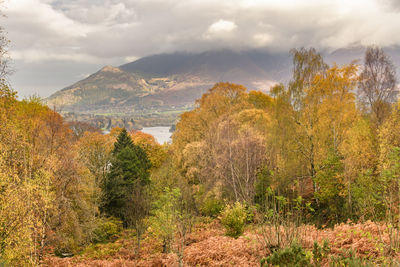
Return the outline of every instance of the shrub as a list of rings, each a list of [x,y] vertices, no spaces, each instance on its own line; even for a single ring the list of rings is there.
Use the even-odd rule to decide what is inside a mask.
[[[247,214],[245,206],[238,202],[236,202],[233,206],[229,205],[226,206],[221,215],[221,222],[224,227],[225,227],[226,231],[226,235],[236,238],[237,238],[243,233],[245,224],[247,219]]]
[[[200,209],[202,214],[206,216],[215,217],[216,217],[220,214],[224,207],[224,203],[220,200],[218,199],[214,196],[208,196],[204,201]]]
[[[268,257],[261,260],[261,267],[266,267],[270,265],[274,266],[289,267],[301,267],[312,266],[311,264],[310,255],[307,255],[304,249],[300,246],[295,243],[289,247],[281,249],[275,251],[270,255]]]
[[[115,242],[116,243],[99,244],[95,244],[88,247],[83,251],[82,256],[87,259],[104,259],[108,257],[113,256],[118,252],[119,252],[123,244],[119,243]]]
[[[101,243],[108,242],[108,241],[116,239],[121,231],[122,231],[122,221],[114,217],[108,217],[110,218],[105,218],[99,221],[99,222],[96,228],[93,233],[94,235],[93,242],[96,243]]]
[[[336,256],[338,257],[332,256],[331,259],[330,266],[334,267],[338,266],[355,267],[367,267],[374,266],[374,264],[368,262],[367,260],[357,257],[354,251],[350,250],[346,252],[345,251],[344,255]]]
[[[200,185],[198,188],[196,193],[194,197],[195,203],[202,215],[216,218],[220,214],[224,207],[224,203],[222,199],[218,197],[217,198],[217,194],[218,193],[213,190],[209,191],[206,192],[204,186]]]
[[[257,207],[254,205],[247,205],[245,206],[246,212],[246,222],[250,224],[250,223],[254,223],[257,219]]]
[[[323,260],[327,258],[329,253],[330,253],[330,249],[329,244],[327,240],[326,239],[323,243],[323,244],[321,247],[315,240],[314,244],[312,254],[313,252],[313,260],[314,266],[318,267],[323,265],[322,264]]]

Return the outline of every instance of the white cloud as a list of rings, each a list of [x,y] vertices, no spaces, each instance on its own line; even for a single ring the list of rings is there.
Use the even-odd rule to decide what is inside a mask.
[[[63,36],[72,38],[77,37],[85,37],[90,30],[89,26],[80,23],[69,18],[64,14],[53,9],[53,7],[47,3],[36,0],[20,0],[16,1],[8,0],[6,7],[6,14],[8,15],[8,19],[17,24],[15,20],[19,20],[18,24],[22,25],[39,26],[43,27],[42,31],[47,31],[55,36]],[[29,32],[30,27],[26,28]]]
[[[221,19],[213,23],[208,27],[207,31],[203,34],[203,38],[206,40],[221,39],[225,39],[233,37],[234,32],[237,28],[237,26],[235,22]]]
[[[138,59],[138,57],[134,56],[128,56],[124,58],[125,62],[130,62],[134,61]]]
[[[236,22],[221,19],[216,22],[210,25],[208,29],[208,32],[211,34],[215,34],[227,32],[231,32],[237,28],[237,25],[234,23]]]

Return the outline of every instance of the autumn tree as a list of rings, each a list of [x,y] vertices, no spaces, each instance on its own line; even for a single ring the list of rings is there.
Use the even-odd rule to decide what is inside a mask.
[[[1,193],[0,200],[13,205],[12,209],[7,205],[0,205],[5,208],[10,209],[7,216],[5,209],[1,211],[2,222],[0,224],[9,225],[0,242],[4,245],[1,254],[9,262],[17,265],[36,264],[42,259],[46,246],[51,246],[59,253],[75,251],[78,247],[88,243],[96,220],[94,215],[97,208],[92,200],[93,179],[86,167],[82,165],[74,148],[72,134],[60,115],[42,104],[41,100],[35,97],[18,101],[15,97],[15,93],[6,86],[1,91],[0,117],[4,118],[0,124],[1,129],[0,136],[1,173],[2,179],[7,185]]]
[[[131,137],[134,144],[140,146],[146,153],[151,163],[152,167],[152,169],[158,168],[160,167],[167,156],[167,151],[166,146],[158,144],[154,137],[152,135],[144,133],[140,131],[137,131],[133,130],[130,134]]]
[[[185,200],[180,189],[176,187],[174,188],[165,187],[157,198],[153,204],[152,216],[150,217],[151,229],[151,233],[162,242],[163,253],[175,252],[178,257],[178,262],[179,266],[184,266],[183,257],[184,259],[184,251],[186,244],[187,235],[190,231],[191,226],[192,216],[188,210],[187,202]]]
[[[382,48],[370,46],[366,49],[363,69],[360,75],[359,88],[360,100],[366,111],[370,113],[372,118],[378,126],[382,124],[385,119],[390,113],[391,105],[396,99],[397,94],[396,87],[396,77],[395,68],[389,57],[384,52]]]
[[[69,126],[72,131],[73,134],[76,139],[80,139],[84,134],[86,132],[94,132],[101,133],[101,130],[98,128],[90,124],[85,122],[73,121],[68,123]]]
[[[244,87],[231,84],[220,83],[215,85],[207,94],[203,95],[198,108],[192,112],[188,112],[181,120],[174,135],[174,150],[182,142],[186,143],[179,152],[182,169],[189,181],[201,184],[207,194],[203,195],[204,199],[200,202],[206,201],[210,194],[222,200],[224,196],[233,201],[238,200],[242,201],[253,202],[255,193],[254,187],[257,177],[257,173],[264,163],[266,158],[265,140],[263,136],[268,131],[269,117],[266,112],[266,108],[271,108],[272,98],[260,92],[245,93]],[[196,122],[202,127],[198,129],[202,134],[196,133],[186,135],[195,129],[186,128]],[[183,139],[183,134],[188,137]]]
[[[246,89],[244,86],[230,83],[217,83],[212,88],[202,95],[201,99],[196,101],[197,108],[196,108],[190,112],[186,112],[182,114],[179,121],[176,126],[176,130],[172,136],[173,142],[173,150],[176,152],[175,155],[179,163],[182,164],[181,157],[186,145],[192,142],[197,142],[202,140],[208,132],[210,125],[217,119],[224,114],[230,114],[242,109],[249,104],[246,100]]]
[[[379,167],[381,178],[380,182],[384,187],[383,196],[386,206],[386,218],[395,219],[394,215],[398,214],[400,203],[400,169],[399,165],[400,155],[400,104],[398,103],[388,118],[382,125],[379,130]]]
[[[292,49],[291,52],[293,64],[292,79],[289,84],[289,91],[291,100],[295,110],[300,111],[305,106],[304,99],[306,93],[305,91],[310,87],[316,75],[325,73],[323,72],[329,67],[324,61],[321,55],[313,48],[308,49],[304,48],[299,49]]]
[[[9,74],[13,72],[10,68],[10,58],[8,53],[8,49],[9,41],[7,37],[6,36],[4,27],[0,27],[0,80],[2,84],[7,83],[9,83],[7,79]],[[1,12],[0,11],[0,16],[4,16],[5,15]],[[0,1],[0,4],[3,4],[3,1]]]
[[[379,161],[378,142],[374,130],[374,126],[372,122],[366,118],[358,116],[351,127],[346,131],[343,142],[340,144],[339,149],[344,167],[343,177],[347,183],[347,190],[350,190],[347,195],[349,207],[348,207],[352,214],[356,218],[360,218],[364,220],[378,218],[378,211],[381,207],[382,200],[379,191],[381,184],[379,180],[378,170],[377,166]]]
[[[107,173],[108,167],[111,157],[113,143],[115,140],[112,136],[108,135],[104,135],[97,132],[90,132],[86,131],[75,145],[76,148],[79,154],[80,159],[94,176],[96,180],[96,183],[100,184],[105,177]]]
[[[288,90],[293,110],[292,117],[298,129],[297,133],[294,137],[299,148],[299,152],[307,162],[308,168],[308,176],[313,180],[316,174],[315,149],[315,125],[318,118],[315,113],[311,105],[319,99],[313,97],[309,92],[312,90],[312,84],[315,80],[315,77],[318,75],[322,77],[328,67],[321,55],[312,48],[308,49],[302,48],[299,50],[295,49],[291,51],[293,59],[293,73],[291,82],[289,84]],[[314,190],[316,190],[316,186],[314,183]]]

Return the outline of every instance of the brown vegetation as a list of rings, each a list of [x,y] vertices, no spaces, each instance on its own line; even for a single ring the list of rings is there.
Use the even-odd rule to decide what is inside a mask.
[[[243,236],[236,239],[225,236],[222,227],[217,220],[206,224],[202,223],[197,224],[193,232],[188,236],[184,256],[184,266],[258,266],[261,259],[270,253],[262,244],[262,238],[256,228],[248,228]],[[393,237],[389,233],[388,225],[368,221],[364,223],[354,223],[350,222],[336,225],[332,228],[318,229],[311,225],[303,226],[297,230],[303,232],[300,243],[306,249],[311,251],[315,241],[321,244],[327,239],[331,249],[330,256],[345,256],[349,250],[354,251],[357,256],[369,260],[378,264],[382,264],[384,259],[390,253],[392,258],[400,260],[400,252],[389,252],[390,242]],[[104,267],[119,266],[178,266],[178,256],[173,253],[165,254],[161,253],[161,246],[150,237],[145,238],[140,259],[135,259],[134,240],[128,240],[126,236],[115,242],[118,248],[115,253],[97,257],[91,257],[84,254],[70,258],[49,257],[45,259],[44,266],[100,266]],[[324,261],[324,266],[329,266],[329,259]]]

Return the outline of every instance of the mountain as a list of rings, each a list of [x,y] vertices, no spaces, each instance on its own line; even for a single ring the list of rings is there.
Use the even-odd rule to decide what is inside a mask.
[[[107,66],[86,78],[51,95],[47,100],[47,104],[61,107],[65,111],[83,113],[106,114],[142,114],[190,108],[197,99],[217,82],[222,81],[228,81],[243,84],[250,89],[266,90],[276,81],[280,81],[286,77],[289,64],[289,56],[281,54],[276,55],[258,51],[238,52],[225,50],[221,51],[213,51],[195,54],[186,53],[163,54],[146,57],[118,67]]]
[[[203,93],[217,82],[226,81],[245,85],[248,89],[267,91],[271,85],[281,82],[285,83],[290,79],[291,65],[290,53],[274,53],[254,50],[238,52],[227,50],[219,50],[200,53],[184,53],[162,54],[145,57],[118,67],[107,66],[84,79],[53,94],[46,100],[49,106],[55,106],[70,114],[88,114],[102,116],[124,117],[134,121],[142,122],[132,127],[148,126],[173,123],[179,113],[192,108],[196,99],[200,98]],[[365,48],[361,47],[339,49],[329,53],[324,53],[324,57],[328,63],[336,62],[341,65],[358,59],[361,64]],[[395,65],[399,66],[400,60],[400,47],[392,47],[384,50],[393,58]]]

